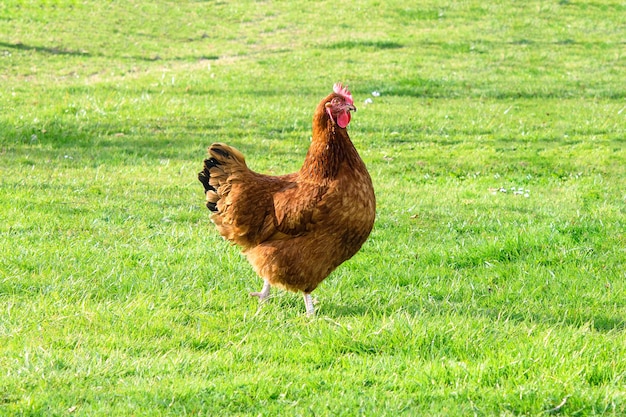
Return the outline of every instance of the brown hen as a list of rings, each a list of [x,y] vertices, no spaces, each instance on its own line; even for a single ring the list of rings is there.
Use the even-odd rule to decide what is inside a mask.
[[[268,176],[248,170],[243,154],[233,147],[220,143],[214,143],[208,148],[209,158],[204,161],[204,169],[198,176],[205,188],[207,208],[212,212],[210,218],[224,238],[240,246],[256,272],[264,281],[263,290],[250,294],[264,301],[269,295],[271,286],[303,292],[307,315],[313,315],[314,309],[310,293],[339,265],[353,256],[361,247],[371,232],[375,217],[375,197],[371,178],[349,137],[346,128],[351,119],[351,111],[356,111],[351,93],[340,84],[335,84],[333,92],[320,102],[314,113],[312,141],[303,165],[298,172],[281,176]]]

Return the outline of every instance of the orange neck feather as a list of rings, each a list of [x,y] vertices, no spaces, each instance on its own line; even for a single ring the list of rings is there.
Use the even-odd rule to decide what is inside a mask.
[[[314,114],[313,121],[313,132],[312,141],[303,165],[300,171],[304,177],[319,181],[322,180],[330,180],[336,176],[342,162],[347,161],[354,157],[358,158],[358,155],[350,139],[346,129],[339,126],[331,120],[326,111],[325,104],[332,99],[333,93],[319,103]]]

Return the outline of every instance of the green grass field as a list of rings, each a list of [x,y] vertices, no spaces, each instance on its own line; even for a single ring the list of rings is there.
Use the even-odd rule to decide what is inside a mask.
[[[401,416],[559,416],[626,415],[626,4],[622,0],[564,1],[281,2],[6,0],[0,8],[0,416]],[[359,254],[336,270],[316,291],[318,316],[307,320],[300,295],[278,291],[262,308],[247,295],[262,285],[239,251],[222,240],[209,222],[201,185],[196,178],[209,143],[223,141],[242,149],[252,169],[277,175],[298,169],[308,148],[313,109],[338,80],[350,85],[358,109],[348,131],[373,175],[378,204],[375,230]]]

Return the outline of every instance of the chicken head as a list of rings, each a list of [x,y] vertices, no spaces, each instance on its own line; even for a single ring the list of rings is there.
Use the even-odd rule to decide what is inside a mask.
[[[338,83],[333,86],[334,95],[330,101],[325,104],[326,110],[331,120],[342,128],[346,128],[351,119],[350,111],[355,111],[357,110],[354,104],[352,96],[349,90],[340,83]]]

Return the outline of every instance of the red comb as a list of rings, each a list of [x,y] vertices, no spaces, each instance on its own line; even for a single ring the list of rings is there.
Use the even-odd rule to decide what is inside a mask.
[[[337,94],[341,96],[345,99],[347,103],[353,105],[353,99],[351,94],[347,87],[344,87],[342,83],[335,83],[333,87],[333,91]]]

